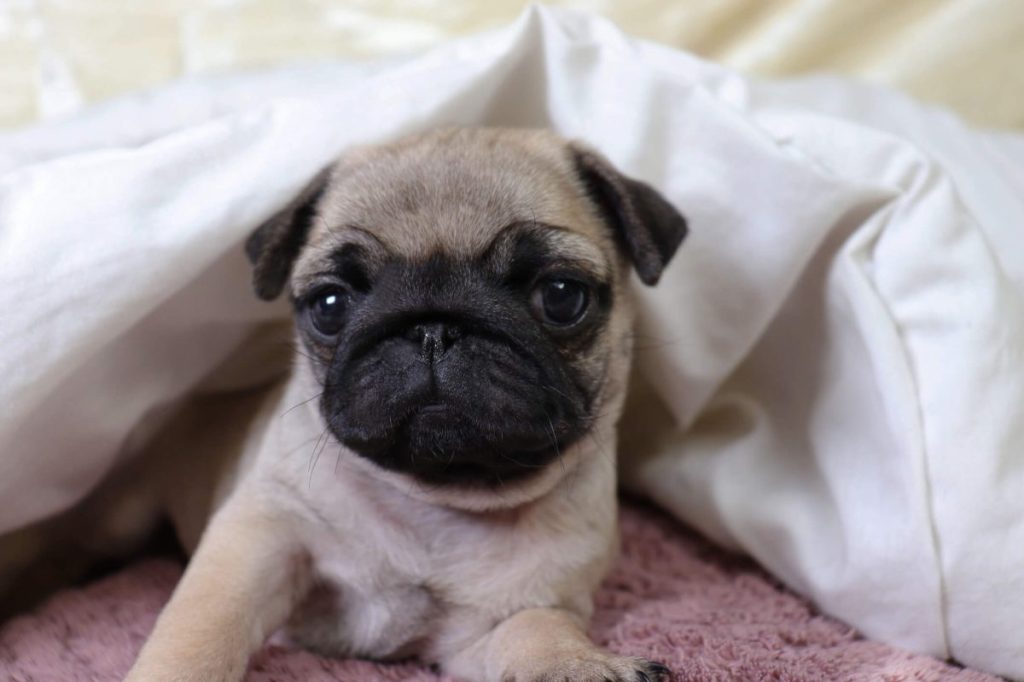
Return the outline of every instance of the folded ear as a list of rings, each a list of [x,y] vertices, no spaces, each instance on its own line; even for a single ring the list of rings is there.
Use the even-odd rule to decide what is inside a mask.
[[[257,296],[264,300],[272,300],[281,294],[287,282],[294,262],[305,243],[316,214],[317,204],[327,184],[330,168],[323,170],[286,206],[251,233],[245,244],[246,252],[253,267],[253,284]]]
[[[629,256],[641,280],[648,285],[655,285],[688,231],[686,220],[658,191],[643,182],[629,178],[620,173],[605,159],[597,153],[577,143],[571,143],[570,148],[575,168],[589,196],[613,230],[619,244]]]

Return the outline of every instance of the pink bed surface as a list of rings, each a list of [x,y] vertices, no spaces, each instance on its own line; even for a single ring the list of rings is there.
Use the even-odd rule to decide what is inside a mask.
[[[808,603],[785,589],[748,560],[722,552],[687,529],[647,506],[626,502],[622,514],[623,556],[597,595],[597,609],[591,630],[595,639],[615,651],[648,657],[671,666],[675,680],[711,681],[732,680],[819,681],[826,680],[882,680],[888,682],[951,680],[976,682],[999,679],[867,640],[849,627],[815,611]],[[16,682],[121,680],[180,576],[183,567],[169,560],[144,560],[83,588],[63,590],[35,612],[15,619],[0,627],[0,679]],[[446,679],[415,663],[379,664],[365,661],[329,659],[269,644],[254,658],[247,682],[323,681],[336,680],[365,682],[406,680],[433,681]]]

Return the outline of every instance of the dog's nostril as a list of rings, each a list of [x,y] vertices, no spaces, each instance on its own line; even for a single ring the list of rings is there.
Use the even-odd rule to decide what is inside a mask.
[[[427,323],[415,325],[405,336],[420,345],[423,357],[432,361],[437,361],[452,344],[461,337],[461,330],[454,326],[443,323]]]

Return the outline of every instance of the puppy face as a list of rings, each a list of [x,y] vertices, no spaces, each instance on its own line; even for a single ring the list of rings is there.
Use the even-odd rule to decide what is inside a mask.
[[[312,372],[323,387],[319,408],[331,433],[350,450],[380,467],[434,485],[491,487],[531,477],[578,443],[621,392],[628,360],[629,307],[624,288],[630,262],[645,282],[653,285],[686,232],[685,221],[652,188],[621,176],[596,154],[545,132],[464,128],[425,135],[390,145],[355,150],[317,177],[298,199],[254,233],[247,246],[255,265],[255,288],[262,298],[275,298],[289,283],[298,330]]]

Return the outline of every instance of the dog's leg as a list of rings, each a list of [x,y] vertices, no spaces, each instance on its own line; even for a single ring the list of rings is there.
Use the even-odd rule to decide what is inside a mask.
[[[655,682],[668,679],[670,672],[664,665],[636,657],[615,655],[593,644],[586,634],[581,619],[565,610],[548,608],[522,610],[501,623],[487,635],[472,646],[446,662],[445,670],[461,678],[489,682],[545,682],[549,681],[584,682]]]
[[[277,627],[283,623],[308,587],[308,567],[293,528],[258,506],[258,496],[236,492],[211,520],[186,571],[127,678],[132,682],[225,682],[243,679],[251,655]]]

